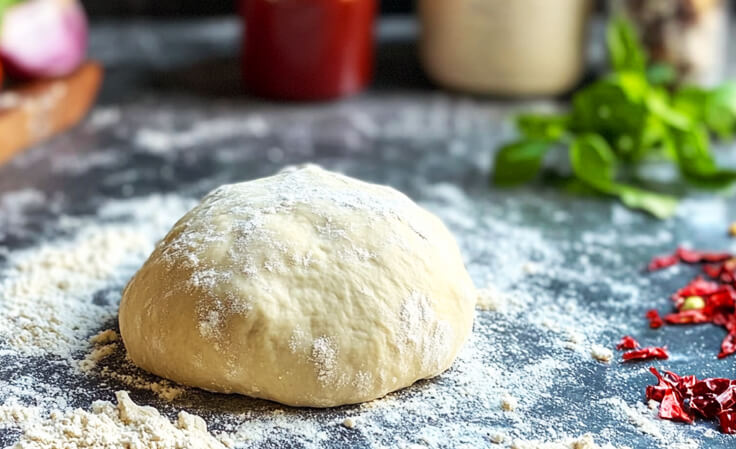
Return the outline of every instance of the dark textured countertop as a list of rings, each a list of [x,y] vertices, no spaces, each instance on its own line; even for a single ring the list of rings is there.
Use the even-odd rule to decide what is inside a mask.
[[[661,222],[605,199],[568,196],[549,183],[540,182],[517,190],[495,190],[488,185],[493,149],[514,132],[508,117],[521,108],[551,108],[559,104],[540,100],[518,103],[437,91],[422,75],[412,42],[415,26],[405,19],[382,22],[376,82],[366,93],[339,102],[314,104],[278,104],[241,95],[237,62],[238,28],[234,19],[195,22],[98,24],[91,35],[91,55],[106,64],[107,77],[98,106],[83,126],[27,152],[0,168],[0,270],[0,281],[10,282],[7,268],[18,254],[36,254],[46,243],[78,238],[83,226],[114,222],[126,229],[156,219],[155,211],[133,212],[139,203],[150,208],[187,204],[218,185],[268,175],[289,164],[312,162],[362,179],[393,185],[440,216],[455,234],[477,287],[493,285],[510,299],[504,312],[478,311],[472,342],[449,373],[370,404],[327,410],[298,410],[242,397],[217,395],[189,389],[169,403],[149,391],[97,373],[80,373],[61,355],[22,354],[14,349],[0,328],[0,403],[15,397],[28,404],[88,407],[96,399],[112,400],[114,391],[125,388],[137,402],[154,406],[169,415],[182,408],[205,417],[211,430],[230,432],[244,447],[495,447],[488,437],[502,432],[507,437],[501,448],[517,438],[551,441],[591,432],[598,441],[634,447],[725,448],[734,446],[736,438],[719,434],[711,422],[688,426],[658,420],[644,404],[644,388],[655,379],[647,371],[649,364],[620,364],[618,352],[610,365],[593,360],[589,348],[596,343],[611,348],[623,334],[632,334],[645,344],[670,346],[672,359],[652,364],[686,375],[736,377],[733,358],[715,359],[724,331],[711,326],[648,328],[642,314],[648,309],[670,310],[669,294],[697,273],[688,266],[650,275],[642,270],[651,256],[667,252],[680,243],[717,249],[736,248],[726,234],[727,225],[736,219],[736,201],[731,197],[688,192],[676,218]],[[105,286],[80,301],[111,301],[113,310],[123,284],[136,268],[133,263],[104,278]],[[503,412],[498,402],[505,392],[520,400],[517,411]],[[120,352],[103,361],[109,370],[130,370]],[[87,335],[115,326],[114,316],[89,327]],[[19,431],[0,428],[0,443],[13,443]],[[12,301],[0,284],[0,309]],[[357,419],[354,430],[340,425],[347,416]],[[168,222],[150,232],[164,232]],[[70,355],[75,359],[84,358],[84,351]],[[114,208],[124,213],[100,213]]]

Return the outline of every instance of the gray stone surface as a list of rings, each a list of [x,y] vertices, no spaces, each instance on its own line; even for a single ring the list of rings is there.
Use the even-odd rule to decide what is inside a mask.
[[[473,343],[451,372],[380,401],[374,408],[344,407],[334,410],[294,410],[261,401],[191,390],[170,404],[145,391],[132,389],[133,398],[169,413],[182,408],[202,414],[214,430],[229,430],[252,421],[252,439],[241,442],[246,447],[440,447],[493,447],[488,436],[499,431],[518,438],[552,439],[592,432],[601,440],[634,447],[733,447],[736,439],[716,433],[711,422],[690,426],[660,421],[630,411],[643,402],[644,387],[653,381],[646,364],[602,364],[589,357],[593,342],[612,348],[622,335],[631,334],[647,345],[669,345],[673,358],[652,364],[684,374],[736,377],[733,358],[718,361],[715,356],[724,332],[712,326],[648,329],[642,314],[648,309],[670,310],[668,295],[697,272],[689,267],[648,276],[642,270],[651,256],[672,250],[679,242],[716,249],[735,248],[724,230],[736,217],[735,199],[689,191],[677,217],[665,223],[626,209],[607,199],[571,196],[558,189],[552,176],[517,190],[497,190],[487,184],[494,147],[514,133],[508,117],[521,108],[550,108],[558,105],[542,101],[512,102],[447,93],[433,88],[422,76],[410,39],[415,27],[405,21],[383,22],[377,81],[366,93],[340,102],[319,104],[278,104],[241,95],[237,65],[237,24],[230,19],[191,23],[100,24],[92,31],[91,54],[107,65],[107,78],[100,104],[90,119],[76,130],[29,151],[0,169],[0,196],[24,189],[40,191],[55,201],[33,207],[22,223],[0,222],[0,267],[9,253],[55,238],[60,215],[90,216],[106,201],[164,193],[199,197],[219,184],[265,176],[288,164],[314,162],[356,177],[395,186],[439,215],[457,236],[473,279],[479,287],[491,284],[521,300],[506,313],[478,312]],[[87,407],[95,399],[110,399],[113,390],[130,388],[109,379],[75,374],[52,358],[20,358],[0,351],[0,379],[57,380],[60,386],[77,392],[68,405]],[[501,413],[498,403],[502,390],[521,399],[518,412]],[[577,331],[583,336],[576,350],[565,349],[569,333]],[[360,416],[355,430],[340,425],[345,416]],[[662,435],[642,434],[641,419],[653,425]],[[15,439],[14,431],[0,430],[0,444]],[[108,287],[117,299],[121,281]],[[108,362],[112,368],[123,361],[120,355]],[[101,330],[115,323],[100,323]]]

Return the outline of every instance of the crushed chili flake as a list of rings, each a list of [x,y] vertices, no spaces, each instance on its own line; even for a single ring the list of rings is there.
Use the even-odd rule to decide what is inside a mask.
[[[629,336],[624,336],[619,342],[616,347],[617,350],[630,350],[639,348],[639,344],[633,337]]]
[[[681,261],[678,256],[673,254],[654,258],[648,266],[648,271],[655,271],[660,270],[677,264]]]
[[[624,361],[642,360],[661,359],[668,359],[669,355],[666,348],[660,347],[647,347],[627,352],[622,355]]]
[[[646,392],[646,398],[660,403],[659,418],[690,423],[698,416],[707,419],[718,419],[721,432],[731,434],[736,433],[736,380],[721,378],[711,378],[699,380],[694,376],[680,376],[667,370],[661,373],[652,367],[650,371],[657,377],[658,383],[647,387]]]
[[[716,263],[723,262],[733,257],[730,253],[722,252],[714,252],[690,250],[679,246],[673,254],[657,257],[652,260],[648,266],[649,271],[654,271],[666,268],[675,265],[680,262],[689,264],[704,263]]]
[[[649,320],[649,324],[650,328],[654,329],[662,327],[665,324],[659,313],[656,309],[652,309],[647,312],[645,316]]]
[[[681,247],[676,250],[676,254],[682,262],[690,264],[703,263],[714,263],[723,262],[733,257],[730,253],[722,252],[717,252],[699,251],[687,249]]]
[[[648,266],[651,271],[673,265],[679,262],[691,264],[701,263],[706,277],[698,276],[676,292],[671,298],[675,307],[675,312],[668,314],[662,319],[656,310],[649,310],[646,315],[650,322],[650,327],[657,328],[665,323],[673,325],[711,323],[725,328],[728,332],[722,343],[718,358],[723,358],[736,353],[736,258],[732,254],[724,252],[706,252],[687,249],[680,247],[672,255],[654,258]]]
[[[719,422],[720,428],[723,433],[732,434],[736,434],[736,412],[722,412],[719,416]]]

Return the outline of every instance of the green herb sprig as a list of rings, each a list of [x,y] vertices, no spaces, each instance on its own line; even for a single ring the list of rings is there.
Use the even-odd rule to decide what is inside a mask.
[[[691,86],[674,88],[675,71],[667,65],[647,63],[646,55],[631,25],[619,17],[611,21],[607,29],[606,37],[612,72],[574,94],[570,111],[562,114],[521,114],[515,121],[522,138],[501,147],[496,155],[493,182],[501,186],[511,186],[530,181],[541,170],[546,153],[555,148],[567,147],[574,178],[589,189],[618,198],[628,207],[644,210],[659,218],[666,218],[674,214],[678,201],[676,197],[627,184],[619,180],[620,168],[631,168],[646,159],[657,157],[669,160],[677,165],[683,178],[701,187],[722,188],[736,181],[736,171],[718,167],[710,149],[710,132],[722,138],[731,138],[736,127],[736,83],[730,82],[712,89]]]

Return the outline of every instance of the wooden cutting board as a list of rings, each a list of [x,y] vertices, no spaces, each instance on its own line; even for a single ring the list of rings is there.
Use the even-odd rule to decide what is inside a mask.
[[[86,115],[96,98],[103,76],[102,66],[95,62],[86,62],[72,74],[62,78],[32,81],[10,90],[0,92],[0,164],[6,162],[15,154],[33,145],[41,142],[75,125]]]

